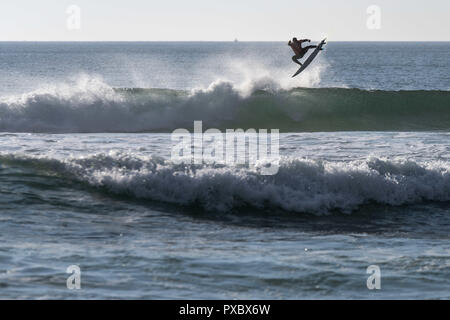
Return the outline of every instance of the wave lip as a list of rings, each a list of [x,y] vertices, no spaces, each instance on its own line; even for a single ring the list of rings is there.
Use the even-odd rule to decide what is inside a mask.
[[[53,175],[57,174],[71,180],[75,180],[104,190],[114,194],[184,206],[195,206],[207,211],[232,212],[247,207],[265,211],[281,211],[301,213],[326,214],[337,211],[349,213],[364,205],[372,203],[382,205],[396,206],[420,203],[424,201],[439,202],[450,202],[450,164],[442,161],[432,161],[424,164],[411,161],[374,158],[363,161],[339,162],[314,161],[301,159],[285,158],[281,161],[278,174],[271,176],[261,176],[256,171],[238,167],[205,165],[201,166],[189,165],[176,165],[167,160],[155,157],[138,157],[117,153],[61,160],[51,158],[4,155],[0,158],[0,162],[37,167]]]
[[[263,82],[251,87],[253,91],[244,93],[230,82],[216,82],[206,90],[186,91],[166,89],[114,89],[97,79],[86,78],[71,85],[67,84],[28,93],[21,96],[0,98],[0,132],[43,132],[47,133],[100,132],[170,132],[179,128],[192,129],[194,120],[202,120],[205,128],[231,129],[235,128],[278,129],[283,132],[324,131],[411,131],[450,130],[450,91],[371,91],[355,89],[333,88],[297,88],[286,90],[274,87],[269,83]]]

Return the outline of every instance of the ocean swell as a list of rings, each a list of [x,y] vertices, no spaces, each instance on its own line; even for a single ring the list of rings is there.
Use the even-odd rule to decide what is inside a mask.
[[[61,176],[65,179],[81,182],[117,195],[167,203],[183,206],[197,207],[203,210],[219,212],[232,212],[246,206],[260,210],[281,210],[287,212],[325,214],[332,212],[351,212],[366,204],[374,204],[395,206],[419,203],[424,201],[445,202],[450,201],[450,167],[448,162],[434,161],[425,163],[403,160],[392,160],[376,158],[347,162],[314,161],[302,159],[285,158],[281,161],[279,173],[271,177],[259,175],[257,171],[242,167],[205,165],[201,166],[187,165],[176,165],[167,160],[156,157],[140,157],[117,153],[109,153],[76,158],[60,159],[45,157],[34,157],[15,155],[4,155],[0,157],[0,164],[27,166],[48,174]]]
[[[371,91],[356,89],[332,88],[307,88],[281,89],[263,81],[251,86],[251,91],[243,91],[229,82],[216,82],[206,89],[187,91],[164,89],[137,89],[113,88],[97,79],[88,78],[71,85],[64,84],[31,92],[20,96],[0,97],[0,132],[34,132],[57,133],[92,132],[170,132],[179,128],[192,129],[194,120],[202,120],[204,129],[211,128],[254,128],[279,129],[283,132],[326,131],[397,131],[450,130],[450,91]]]

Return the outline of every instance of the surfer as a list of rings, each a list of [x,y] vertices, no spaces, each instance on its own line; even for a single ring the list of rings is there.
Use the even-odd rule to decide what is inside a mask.
[[[294,62],[302,66],[302,63],[301,63],[297,60],[300,59],[306,54],[309,49],[317,48],[319,46],[315,45],[311,45],[304,47],[302,47],[302,43],[307,42],[311,42],[311,40],[309,39],[298,40],[294,36],[293,40],[288,42],[288,45],[291,47],[295,54],[292,58],[293,62]]]

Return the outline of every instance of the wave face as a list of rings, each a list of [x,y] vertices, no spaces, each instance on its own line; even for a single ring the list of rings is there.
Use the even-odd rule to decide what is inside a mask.
[[[63,160],[49,157],[34,157],[14,155],[1,155],[0,162],[4,164],[26,166],[47,175],[58,175],[71,181],[77,181],[118,195],[184,206],[197,207],[205,211],[226,212],[239,211],[240,208],[251,208],[273,212],[279,210],[289,212],[323,214],[334,212],[351,212],[366,204],[374,204],[395,206],[419,203],[424,201],[443,202],[450,202],[450,167],[447,161],[431,161],[424,163],[402,160],[395,161],[377,158],[347,162],[335,162],[304,160],[289,158],[282,159],[278,174],[271,176],[261,176],[255,171],[240,167],[220,166],[212,166],[176,165],[167,160],[155,157],[132,156],[121,153],[110,153]]]
[[[59,133],[86,132],[170,132],[181,127],[192,130],[194,120],[203,120],[204,129],[211,128],[256,128],[279,129],[283,132],[324,131],[401,131],[450,130],[450,91],[370,91],[355,89],[333,88],[304,88],[282,89],[269,80],[257,82],[244,90],[228,82],[218,82],[203,90],[184,91],[165,89],[115,89],[97,79],[87,78],[72,84],[64,84],[31,92],[23,95],[0,98],[0,130],[6,132],[36,132]]]

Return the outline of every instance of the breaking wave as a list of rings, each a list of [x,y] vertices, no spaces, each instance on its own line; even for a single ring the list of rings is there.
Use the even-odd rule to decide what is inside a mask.
[[[219,81],[210,85],[207,89],[187,91],[163,89],[112,88],[96,78],[86,78],[72,84],[64,84],[35,91],[19,96],[0,97],[0,132],[35,132],[58,133],[89,132],[170,132],[178,128],[185,128],[191,130],[195,120],[203,120],[204,128],[256,128],[279,129],[284,132],[321,131],[395,131],[450,130],[450,91],[372,91],[356,89],[334,88],[301,88],[283,89],[269,79],[263,79],[253,83],[244,90],[228,82]]]
[[[225,166],[211,166],[177,165],[161,158],[132,156],[121,153],[93,155],[79,158],[59,159],[48,157],[34,157],[15,155],[0,155],[0,163],[14,165],[26,166],[45,174],[58,175],[71,181],[77,181],[118,195],[184,206],[198,207],[205,211],[232,212],[244,207],[266,210],[321,214],[333,212],[351,212],[366,204],[375,204],[395,206],[419,203],[424,201],[445,202],[450,201],[450,167],[448,162],[432,161],[425,163],[403,160],[392,160],[376,158],[347,162],[333,162],[286,158],[281,161],[279,172],[273,176],[263,176],[248,168]]]

